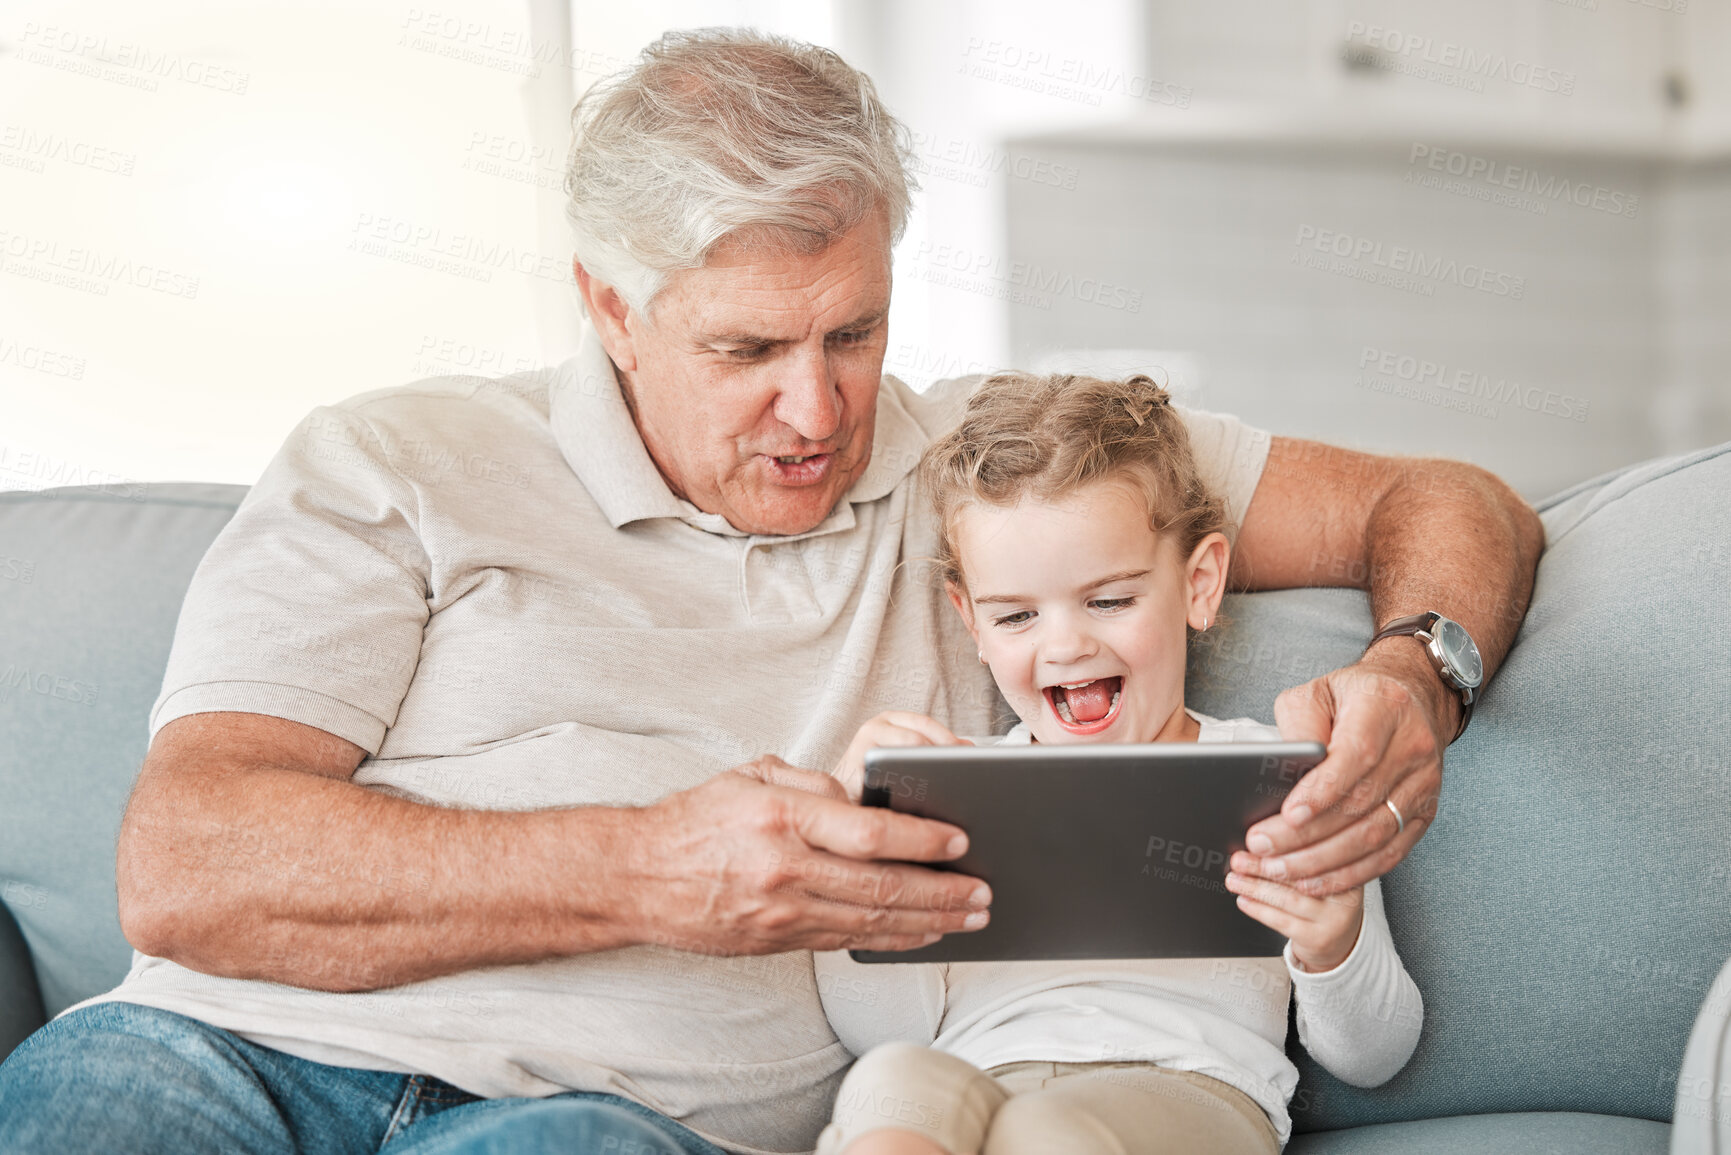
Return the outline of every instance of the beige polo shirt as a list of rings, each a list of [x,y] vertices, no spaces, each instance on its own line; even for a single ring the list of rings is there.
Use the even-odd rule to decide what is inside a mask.
[[[186,600],[151,728],[199,711],[249,711],[317,726],[366,748],[355,783],[437,805],[503,810],[649,803],[766,752],[811,769],[831,769],[862,722],[886,708],[926,712],[963,734],[1003,734],[1014,722],[927,565],[936,538],[911,472],[928,440],[956,422],[972,380],[940,382],[923,395],[888,377],[879,393],[873,457],[865,473],[816,529],[787,537],[748,534],[672,495],[641,443],[605,355],[590,332],[580,353],[557,368],[496,380],[443,377],[317,409],[295,430],[199,566]],[[850,1058],[825,1021],[808,953],[720,959],[649,945],[527,965],[489,967],[381,991],[337,994],[210,976],[140,954],[114,998],[181,1012],[315,1062],[434,1075],[482,1096],[541,1096],[578,1088],[637,1099],[737,1152],[809,1151]],[[1269,439],[1229,417],[1185,415],[1205,472],[1238,517],[1255,491]],[[234,849],[281,873],[285,885],[317,885],[318,868],[239,839]],[[373,875],[381,887],[426,887],[425,866],[380,860]]]

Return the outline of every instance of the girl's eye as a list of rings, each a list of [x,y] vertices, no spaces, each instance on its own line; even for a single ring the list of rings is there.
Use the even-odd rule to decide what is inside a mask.
[[[1110,610],[1122,608],[1134,604],[1135,597],[1113,599],[1095,599],[1092,604],[1096,607]]]
[[[994,619],[994,625],[1003,626],[1021,624],[1032,616],[1032,611],[1021,611]]]

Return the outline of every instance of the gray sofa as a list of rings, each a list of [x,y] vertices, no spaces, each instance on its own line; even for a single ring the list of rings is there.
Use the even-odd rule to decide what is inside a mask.
[[[1731,1052],[1731,975],[1713,984],[1731,940],[1731,445],[1631,468],[1578,486],[1541,506],[1550,541],[1522,635],[1463,739],[1449,752],[1440,823],[1384,884],[1395,938],[1427,1001],[1424,1037],[1408,1068],[1380,1089],[1349,1088],[1299,1056],[1293,1152],[1661,1152],[1687,1131],[1703,1153],[1731,1115],[1718,1072]],[[114,911],[114,839],[185,589],[200,557],[245,491],[228,485],[163,484],[0,493],[0,1054],[69,1004],[117,984],[130,960]],[[1215,715],[1268,717],[1280,687],[1354,658],[1371,632],[1366,602],[1357,592],[1316,590],[1237,596],[1229,628],[1212,634],[1193,660],[1190,704]],[[1692,1071],[1678,1074],[1698,1011]]]

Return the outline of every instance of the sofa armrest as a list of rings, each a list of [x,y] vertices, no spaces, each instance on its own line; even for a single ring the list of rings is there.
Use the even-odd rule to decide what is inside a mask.
[[[13,916],[4,904],[0,902],[0,1062],[28,1036],[44,1024],[46,1017],[30,952]]]
[[[1727,961],[1713,981],[1697,1015],[1678,1074],[1670,1152],[1674,1155],[1731,1155],[1731,961]]]

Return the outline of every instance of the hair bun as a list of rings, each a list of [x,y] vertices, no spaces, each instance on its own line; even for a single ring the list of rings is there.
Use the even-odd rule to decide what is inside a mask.
[[[1158,405],[1170,403],[1170,394],[1167,388],[1163,386],[1147,374],[1138,373],[1131,376],[1127,379],[1126,384],[1133,386],[1145,388],[1148,393],[1153,404]]]
[[[1139,428],[1150,413],[1156,408],[1170,404],[1170,393],[1146,374],[1135,374],[1126,379],[1124,384],[1138,394],[1124,397],[1125,408]]]

